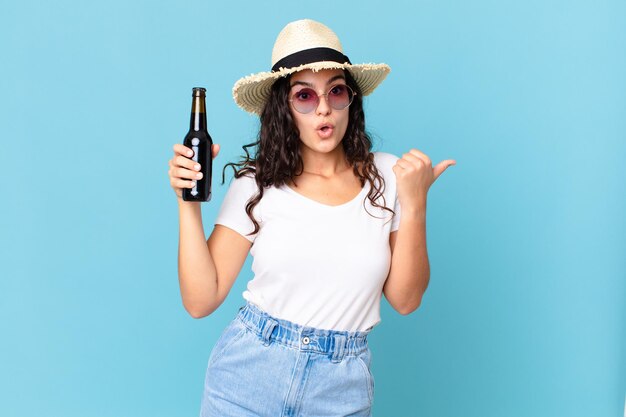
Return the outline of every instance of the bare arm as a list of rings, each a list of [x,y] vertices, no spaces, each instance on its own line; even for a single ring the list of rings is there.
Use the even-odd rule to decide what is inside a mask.
[[[179,144],[174,145],[175,156],[170,162],[170,182],[178,197],[179,221],[178,274],[183,305],[192,317],[199,318],[209,315],[223,303],[244,263],[252,243],[236,232],[224,226],[216,225],[209,239],[205,240],[200,203],[182,201],[182,187],[192,187],[196,172],[193,161],[186,156],[189,149]],[[218,145],[214,145],[213,159],[219,151]]]
[[[398,231],[390,234],[390,245],[392,253],[392,259],[390,272],[383,288],[385,296],[393,307],[399,312],[406,315],[417,309],[421,303],[422,297],[426,290],[430,279],[430,268],[426,243],[426,215],[427,191],[437,178],[450,166],[456,164],[456,160],[445,160],[433,167],[430,158],[418,150],[412,149],[403,155],[392,168],[397,180],[398,198],[401,206],[400,225]]]
[[[205,237],[201,214],[200,203],[179,200],[179,236],[178,259],[178,276],[183,305],[192,317],[198,318],[208,315],[216,309],[217,291],[217,272],[216,267],[208,248]]]
[[[425,203],[423,208],[415,212],[404,210],[401,215],[400,227],[397,231],[390,234],[390,245],[392,253],[392,258],[390,272],[383,288],[385,297],[396,311],[404,315],[411,313],[419,307],[422,297],[428,286],[430,275],[430,269],[426,243]]]
[[[244,263],[252,243],[231,229],[217,224],[207,242],[205,239],[199,203],[179,201],[180,223],[178,266],[180,290],[184,306],[192,317],[199,318],[209,315],[221,305],[230,291]]]

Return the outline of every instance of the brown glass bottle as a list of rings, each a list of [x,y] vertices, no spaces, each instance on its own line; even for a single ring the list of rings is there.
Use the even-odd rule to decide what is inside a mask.
[[[207,130],[207,125],[205,99],[205,88],[195,87],[192,92],[192,106],[189,132],[185,136],[183,145],[193,150],[194,155],[190,158],[200,164],[203,177],[196,181],[196,186],[192,188],[183,188],[182,195],[184,201],[194,201],[201,202],[211,200],[212,159],[212,140]]]

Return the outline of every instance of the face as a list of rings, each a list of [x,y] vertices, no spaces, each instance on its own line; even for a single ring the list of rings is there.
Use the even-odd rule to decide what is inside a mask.
[[[312,151],[322,153],[328,153],[342,148],[338,147],[347,129],[349,118],[349,106],[339,110],[330,105],[334,104],[337,108],[337,103],[341,103],[339,94],[346,94],[345,90],[346,82],[343,70],[339,69],[321,70],[317,72],[306,70],[295,73],[291,76],[289,97],[291,101],[289,105],[292,116],[300,132],[301,145]],[[297,111],[295,106],[307,109],[313,107],[317,99],[317,107],[305,114]],[[315,98],[316,93],[320,98]]]

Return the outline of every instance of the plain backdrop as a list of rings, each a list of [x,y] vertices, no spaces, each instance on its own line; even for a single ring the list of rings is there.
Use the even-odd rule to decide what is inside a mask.
[[[177,279],[178,211],[167,173],[174,143],[180,143],[188,128],[192,86],[206,87],[209,131],[222,150],[214,165],[214,199],[202,207],[207,237],[232,175],[221,185],[222,167],[244,154],[240,146],[255,141],[259,120],[236,107],[230,91],[237,78],[270,68],[271,49],[278,33],[289,21],[312,17],[335,30],[352,62],[386,62],[393,72],[365,102],[367,126],[375,141],[373,150],[400,155],[414,147],[434,160],[457,159],[430,189],[426,229],[432,280],[419,310],[403,317],[382,300],[382,321],[370,335],[375,383],[374,416],[485,417],[613,417],[623,415],[626,386],[626,5],[624,1],[443,1],[259,2],[159,1],[3,1],[0,17],[0,234],[0,416],[197,416],[206,364],[212,346],[244,301],[241,294],[251,277],[249,258],[225,303],[215,314],[200,320],[191,319],[182,306]]]

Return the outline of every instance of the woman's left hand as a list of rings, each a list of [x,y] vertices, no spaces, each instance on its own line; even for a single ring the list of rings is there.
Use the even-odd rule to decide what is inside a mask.
[[[398,198],[403,211],[418,210],[424,210],[426,205],[427,192],[436,179],[450,166],[456,164],[456,160],[445,160],[439,163],[433,169],[431,161],[427,155],[415,149],[411,149],[408,153],[403,154],[402,158],[398,159],[392,169],[396,177]]]

